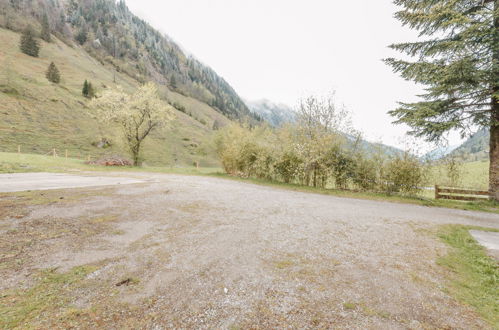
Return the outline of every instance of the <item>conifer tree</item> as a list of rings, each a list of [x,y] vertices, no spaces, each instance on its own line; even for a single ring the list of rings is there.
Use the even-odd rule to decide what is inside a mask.
[[[87,40],[88,35],[87,31],[85,27],[82,27],[76,35],[75,38],[80,45],[84,45]]]
[[[82,90],[82,94],[84,97],[88,97],[89,91],[88,81],[86,80],[85,79]]]
[[[47,14],[44,14],[41,25],[42,27],[41,33],[40,36],[43,40],[47,42],[51,42],[51,34],[50,27]]]
[[[60,75],[59,71],[54,62],[51,62],[47,70],[46,74],[46,78],[51,82],[55,83],[59,83],[60,81]]]
[[[85,80],[83,85],[82,94],[84,97],[89,98],[93,98],[95,95],[95,91],[92,84],[89,81]]]
[[[170,78],[170,84],[171,88],[175,90],[176,88],[177,90],[177,86],[176,79],[173,73]]]
[[[453,0],[445,1],[423,0],[394,0],[395,4],[402,8],[395,16],[406,26],[418,30],[421,37],[427,36],[426,40],[391,45],[391,48],[417,58],[414,62],[391,58],[384,60],[404,78],[426,86],[421,101],[412,103],[400,103],[400,108],[389,112],[397,118],[396,122],[408,124],[412,129],[412,134],[434,142],[440,140],[445,133],[451,130],[458,130],[464,137],[477,128],[484,127],[490,129],[490,167],[489,188],[492,199],[499,200],[499,0]]]
[[[23,32],[20,39],[20,50],[24,53],[30,56],[37,57],[38,57],[40,47],[38,42],[35,38],[34,32],[31,26],[27,26],[25,30]]]

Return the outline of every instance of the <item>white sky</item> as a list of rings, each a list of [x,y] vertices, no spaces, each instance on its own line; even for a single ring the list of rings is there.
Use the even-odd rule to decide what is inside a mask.
[[[310,93],[324,93],[333,89],[337,91],[338,102],[343,103],[353,114],[354,124],[370,140],[399,146],[408,127],[390,124],[394,120],[386,112],[396,107],[396,101],[413,101],[421,89],[410,82],[406,82],[381,61],[382,58],[400,55],[386,47],[390,44],[401,41],[415,40],[417,33],[402,27],[393,15],[397,9],[390,0],[365,0],[349,1],[327,0],[126,0],[129,8],[156,28],[170,36],[189,52],[213,69],[227,80],[244,99],[254,100],[265,98],[295,106],[299,98]],[[451,138],[451,144],[459,143],[457,138]]]

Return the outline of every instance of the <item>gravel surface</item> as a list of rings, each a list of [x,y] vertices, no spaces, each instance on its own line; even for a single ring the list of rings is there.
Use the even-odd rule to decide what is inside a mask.
[[[90,175],[85,176],[79,175],[72,175],[56,173],[16,173],[12,174],[0,174],[0,192],[15,192],[33,190],[39,190],[58,189],[83,187],[102,186],[124,184],[140,183],[142,181],[135,179],[123,177],[102,176]]]
[[[447,254],[447,247],[435,237],[436,226],[443,224],[463,224],[499,228],[499,216],[493,214],[335,197],[290,191],[207,177],[133,173],[149,182],[115,187],[75,189],[54,191],[36,204],[24,202],[23,197],[2,196],[0,202],[13,201],[9,208],[0,213],[0,252],[7,267],[0,267],[0,289],[29,288],[36,282],[38,270],[52,268],[63,274],[76,266],[88,264],[97,266],[69,295],[69,305],[80,312],[72,314],[78,328],[143,328],[148,329],[179,328],[275,328],[416,329],[438,328],[451,329],[486,329],[487,325],[468,307],[461,304],[444,292],[446,270],[436,264],[437,257]],[[64,306],[42,313],[34,320],[36,328],[63,328]]]

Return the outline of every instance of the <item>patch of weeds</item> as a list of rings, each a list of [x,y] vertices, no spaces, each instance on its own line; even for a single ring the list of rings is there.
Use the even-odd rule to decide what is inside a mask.
[[[286,269],[291,267],[295,265],[295,264],[292,260],[286,259],[278,261],[277,260],[274,264],[276,268],[281,269]]]
[[[468,230],[499,231],[499,230],[471,226],[455,225],[447,225],[440,228],[439,235],[440,239],[451,247],[448,254],[438,259],[437,263],[448,270],[447,274],[449,282],[446,291],[463,303],[472,306],[478,314],[495,328],[499,328],[499,265],[495,260],[487,255],[485,249],[475,241]]]
[[[31,288],[23,290],[17,290],[0,294],[0,323],[6,329],[19,327],[28,328],[36,327],[36,322],[42,319],[53,319],[65,313],[72,307],[68,306],[70,301],[69,296],[72,290],[76,289],[82,280],[89,274],[95,271],[97,267],[85,266],[80,266],[74,268],[68,272],[62,274],[56,273],[54,269],[45,270],[41,272],[38,282]]]
[[[413,282],[420,284],[426,284],[426,281],[422,278],[416,273],[414,272],[410,272],[409,275],[411,278]]]
[[[372,317],[377,316],[385,319],[389,319],[391,317],[390,313],[384,311],[380,311],[370,307],[365,304],[366,303],[361,302],[359,305],[360,308],[362,312],[365,316],[369,316]]]
[[[357,308],[357,304],[352,302],[347,302],[343,303],[343,308],[346,310],[353,310]]]
[[[103,223],[107,223],[116,221],[118,217],[115,215],[107,215],[109,216],[104,216],[92,219],[91,222],[91,223],[96,224]]]
[[[161,248],[159,248],[154,251],[155,260],[162,263],[162,264],[166,264],[170,262],[171,260],[171,256],[170,252],[165,249]],[[201,272],[200,273],[201,275]]]
[[[101,190],[57,190],[35,191],[30,191],[7,193],[0,193],[0,219],[8,217],[22,218],[28,215],[30,206],[38,206],[76,202],[88,198],[97,196],[104,196],[109,194],[114,190],[106,188]]]

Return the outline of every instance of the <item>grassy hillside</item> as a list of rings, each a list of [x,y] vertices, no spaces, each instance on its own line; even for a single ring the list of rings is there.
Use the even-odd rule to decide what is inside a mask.
[[[40,58],[30,57],[21,53],[18,47],[20,34],[4,29],[0,29],[0,109],[0,151],[16,151],[19,144],[24,152],[44,154],[49,152],[55,147],[60,155],[67,149],[70,156],[95,157],[105,154],[126,153],[117,128],[103,125],[87,106],[87,101],[81,94],[82,83],[86,79],[90,79],[98,91],[119,85],[130,91],[138,86],[138,82],[127,75],[118,73],[110,66],[101,64],[79,47],[70,47],[56,39],[51,43],[41,42]],[[215,119],[225,123],[229,120],[206,104],[191,98],[173,92],[162,86],[161,92],[165,98],[182,106],[185,110],[176,112],[176,119],[170,126],[155,133],[145,142],[143,155],[147,164],[161,165],[174,164],[176,158],[178,164],[192,164],[195,160],[206,166],[212,166],[217,164],[211,137],[213,136],[212,126]],[[61,72],[62,78],[60,85],[51,84],[44,76],[50,61],[54,61]],[[104,149],[93,146],[103,138],[111,139],[112,144],[111,148]]]
[[[488,129],[482,129],[472,136],[461,145],[457,149],[452,152],[452,155],[456,156],[463,159],[467,161],[488,160],[489,158],[489,150],[490,134]]]
[[[251,117],[251,113],[232,87],[213,70],[186,53],[170,38],[154,28],[145,21],[136,16],[129,10],[124,1],[108,0],[58,0],[18,1],[0,0],[0,27],[15,31],[23,31],[27,25],[33,26],[35,33],[41,33],[42,22],[46,21],[46,28],[61,40],[70,45],[81,45],[98,61],[112,65],[115,69],[143,82],[152,80],[162,85],[170,86],[174,90],[209,104],[228,117],[236,119]]]

